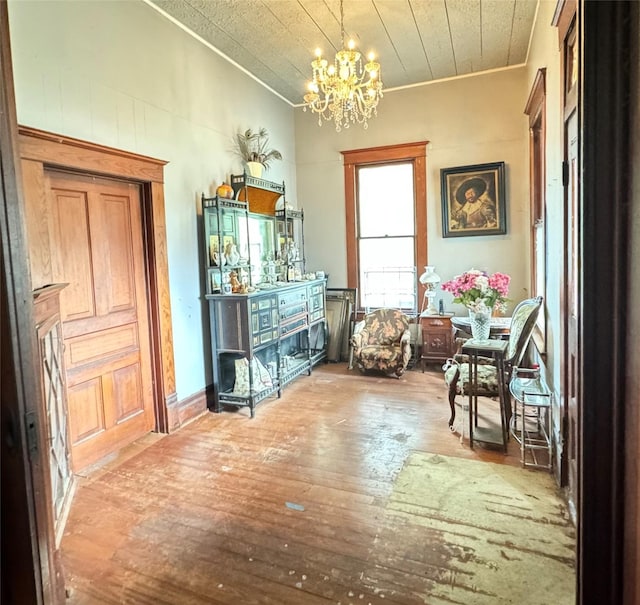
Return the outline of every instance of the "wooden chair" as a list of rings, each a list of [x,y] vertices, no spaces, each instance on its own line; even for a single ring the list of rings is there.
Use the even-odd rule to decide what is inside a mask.
[[[490,397],[498,397],[501,387],[505,389],[503,392],[507,393],[511,369],[519,364],[523,357],[535,325],[538,313],[542,305],[542,296],[525,300],[518,304],[513,313],[507,351],[505,355],[505,376],[501,377],[492,358],[478,357],[478,370],[477,391],[474,395]],[[451,415],[448,425],[452,431],[455,418],[455,399],[457,395],[469,396],[470,385],[469,374],[469,359],[467,355],[457,353],[452,359],[448,360],[444,367],[445,373],[444,377],[448,390]],[[501,378],[505,379],[502,386],[498,382]],[[510,416],[510,406],[507,414]]]

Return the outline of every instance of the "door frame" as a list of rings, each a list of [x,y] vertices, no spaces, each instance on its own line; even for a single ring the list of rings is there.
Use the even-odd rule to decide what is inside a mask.
[[[106,177],[138,183],[141,188],[141,194],[146,281],[149,300],[150,343],[156,431],[166,433],[180,427],[180,421],[175,383],[175,373],[166,236],[163,169],[166,162],[156,159],[24,126],[18,126],[18,139],[24,179],[24,199],[32,202],[27,205],[27,219],[29,238],[36,237],[40,250],[31,260],[32,283],[34,288],[50,283],[50,255],[48,249],[49,239],[46,222],[40,217],[48,215],[44,173],[48,169],[69,171],[84,175]]]
[[[34,321],[32,289],[29,268],[21,174],[18,153],[16,114],[7,6],[6,0],[0,0],[0,268],[1,379],[0,449],[2,482],[1,497],[2,518],[1,537],[1,602],[62,604],[65,600],[63,571],[60,554],[55,545],[47,437],[47,422],[42,401],[39,354]]]
[[[632,286],[637,290],[640,277],[629,272],[632,251],[630,236],[630,213],[640,207],[640,195],[630,187],[640,164],[640,149],[633,143],[632,116],[638,116],[639,101],[632,87],[637,81],[639,53],[640,6],[635,2],[594,2],[581,0],[578,5],[583,70],[580,97],[582,230],[581,236],[582,318],[582,385],[581,443],[579,475],[580,497],[577,548],[578,603],[637,604],[635,596],[640,593],[638,573],[638,492],[637,457],[640,428],[637,423],[637,344],[629,335],[638,318],[637,304],[629,296]]]

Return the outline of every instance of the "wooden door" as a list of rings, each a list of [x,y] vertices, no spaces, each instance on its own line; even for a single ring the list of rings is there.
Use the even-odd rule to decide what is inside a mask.
[[[580,320],[581,315],[580,252],[580,239],[579,156],[580,134],[579,128],[578,103],[579,58],[576,21],[574,16],[573,24],[568,30],[563,43],[564,126],[565,144],[565,257],[564,261],[565,271],[564,314],[565,319],[563,359],[564,377],[563,383],[564,393],[564,425],[565,447],[563,465],[565,469],[565,482],[568,487],[568,496],[574,517],[579,509],[579,493],[578,478],[580,445],[581,363]]]
[[[150,431],[154,425],[150,348],[139,186],[134,184],[49,171],[45,174],[53,221],[53,270],[56,281],[70,283],[61,295],[61,314],[63,325],[68,408],[73,467],[76,472]]]
[[[568,468],[567,479],[570,500],[577,511],[579,506],[578,473],[578,460],[580,429],[579,407],[580,393],[580,359],[579,318],[580,314],[579,277],[579,258],[578,239],[579,217],[577,181],[578,177],[578,125],[577,112],[574,111],[566,125],[568,142],[568,181],[566,201],[567,257],[566,308],[567,333],[566,362],[566,389],[565,393],[567,405],[567,439],[568,453],[567,460]]]

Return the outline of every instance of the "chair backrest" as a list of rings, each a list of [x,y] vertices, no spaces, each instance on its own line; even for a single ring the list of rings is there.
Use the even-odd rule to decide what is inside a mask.
[[[397,309],[382,308],[374,311],[366,315],[364,319],[365,324],[364,327],[369,334],[368,344],[386,345],[397,344],[405,331],[409,325],[409,321],[406,315],[401,311]]]
[[[514,310],[512,317],[509,340],[505,361],[512,366],[517,366],[521,361],[524,354],[535,325],[539,311],[542,305],[543,297],[534,297],[536,298],[527,299],[519,303]]]

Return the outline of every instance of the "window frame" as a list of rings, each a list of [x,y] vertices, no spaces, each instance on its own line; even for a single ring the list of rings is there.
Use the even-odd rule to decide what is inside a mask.
[[[547,240],[546,211],[546,68],[540,68],[536,75],[524,112],[529,118],[529,162],[530,184],[530,280],[531,296],[542,296],[544,301],[542,311],[539,315],[532,336],[540,355],[546,353],[546,318],[547,254],[548,244]],[[540,238],[543,246],[542,267],[537,261]]]
[[[421,273],[420,269],[428,264],[427,259],[427,216],[426,193],[426,149],[429,141],[421,141],[394,145],[342,151],[344,166],[347,260],[347,276],[348,288],[357,288],[357,308],[359,313],[363,312],[361,301],[361,290],[359,282],[359,267],[357,225],[357,168],[363,166],[382,165],[401,162],[413,164],[414,192],[414,243],[415,247],[414,256],[417,267],[416,276]],[[417,302],[424,296],[424,285],[417,283]],[[390,199],[394,196],[392,190],[389,195]]]

